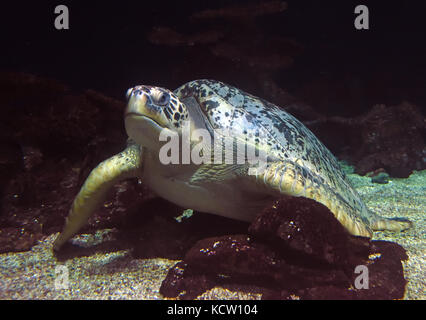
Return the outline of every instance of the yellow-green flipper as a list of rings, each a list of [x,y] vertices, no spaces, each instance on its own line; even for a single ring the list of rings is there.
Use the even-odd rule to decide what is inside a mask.
[[[311,131],[291,115],[273,104],[218,81],[208,80],[195,80],[184,85],[172,92],[164,88],[149,86],[137,86],[128,90],[128,104],[125,111],[125,127],[131,142],[126,150],[103,162],[92,171],[75,199],[63,231],[54,244],[56,251],[82,227],[101,203],[108,189],[117,181],[129,177],[137,176],[159,196],[182,207],[251,222],[262,208],[283,195],[307,197],[327,206],[341,224],[353,235],[371,237],[374,230],[385,230],[400,231],[411,227],[411,222],[403,218],[386,219],[370,211],[346,178],[336,159]],[[237,162],[241,144],[252,147],[265,156],[266,165],[263,171],[252,170],[251,164]],[[163,149],[166,143],[173,142],[177,136],[178,156],[168,163]],[[195,149],[197,155],[210,153],[208,159],[215,159],[214,163],[191,161]],[[225,150],[216,147],[226,146],[226,141],[232,141],[231,160]],[[204,134],[202,139],[191,134],[197,130]]]
[[[87,222],[89,218],[102,203],[108,190],[118,181],[126,178],[135,177],[140,174],[141,166],[141,147],[131,142],[126,149],[120,153],[100,163],[90,174],[81,188],[73,203],[66,221],[65,226],[62,232],[55,241],[53,246],[54,250],[59,250],[63,244],[81,229]]]

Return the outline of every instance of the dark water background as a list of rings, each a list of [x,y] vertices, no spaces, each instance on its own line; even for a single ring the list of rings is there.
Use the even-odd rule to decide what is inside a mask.
[[[193,22],[189,18],[192,14],[201,10],[219,8],[228,4],[257,3],[261,1],[124,1],[4,1],[0,6],[1,43],[0,70],[25,72],[55,79],[70,85],[76,89],[94,89],[123,100],[127,88],[139,83],[161,85],[173,89],[187,81],[199,78],[210,78],[226,81],[247,90],[256,91],[250,83],[250,75],[244,65],[235,64],[222,58],[208,57],[205,45],[169,47],[152,44],[147,38],[153,27],[165,26],[184,34],[192,34],[208,29],[220,29],[224,22],[220,19],[203,22]],[[256,18],[255,29],[266,38],[276,36],[288,37],[301,45],[302,49],[294,59],[293,65],[285,70],[277,70],[273,76],[276,82],[292,94],[306,101],[325,114],[354,115],[361,113],[377,103],[393,105],[405,100],[420,105],[425,105],[426,99],[426,30],[424,22],[426,7],[423,1],[295,1],[289,0],[288,9],[283,12]],[[357,4],[366,4],[370,11],[370,31],[358,31],[353,27],[354,9]],[[61,4],[67,5],[70,12],[70,30],[60,32],[54,28],[54,7]],[[241,30],[228,22],[226,27],[237,35]]]

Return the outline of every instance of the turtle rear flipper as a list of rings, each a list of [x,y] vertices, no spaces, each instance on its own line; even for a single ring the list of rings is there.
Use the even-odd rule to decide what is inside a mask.
[[[375,231],[385,230],[390,231],[403,231],[408,229],[412,227],[413,226],[413,222],[405,218],[397,217],[393,218],[389,218],[379,217],[378,215],[378,219],[371,221],[370,224],[371,229]]]
[[[332,188],[313,172],[292,161],[282,161],[273,163],[260,175],[255,177],[261,181],[268,187],[282,194],[294,196],[300,196],[312,199],[326,206],[334,215],[339,222],[353,235],[372,238],[372,231],[386,230],[389,231],[402,231],[410,228],[414,225],[411,221],[405,218],[385,218],[378,215],[372,211],[367,209],[355,192],[351,193],[346,193],[349,200],[343,198],[344,190],[340,192],[336,192],[336,188]]]
[[[336,191],[321,180],[321,178],[314,173],[294,162],[287,160],[270,164],[265,171],[256,176],[256,180],[262,182],[268,188],[280,194],[301,197],[305,197],[316,201],[326,206],[332,212],[335,217],[347,230],[352,235],[371,238],[373,234],[370,225],[370,218],[375,214],[363,214],[366,210],[360,202],[356,202],[352,206],[340,195]],[[359,207],[354,207],[357,203]]]

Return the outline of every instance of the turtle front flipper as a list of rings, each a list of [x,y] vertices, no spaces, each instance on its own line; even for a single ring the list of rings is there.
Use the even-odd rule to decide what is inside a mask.
[[[113,156],[99,164],[96,168],[92,170],[90,174],[81,188],[72,205],[63,230],[54,242],[53,247],[55,251],[59,250],[63,244],[79,231],[87,222],[89,218],[101,204],[108,190],[118,181],[123,179],[137,176],[140,171],[141,163],[141,150],[139,146],[131,143],[125,150],[118,154]]]
[[[330,186],[318,175],[295,162],[288,160],[284,160],[268,164],[266,169],[256,176],[257,182],[263,184],[275,194],[281,194],[299,197],[299,196],[312,199],[326,206],[333,214],[338,221],[353,235],[371,238],[373,233],[368,218],[368,211],[362,201],[353,194],[346,191],[341,192],[337,189]],[[342,193],[351,194],[345,198]]]

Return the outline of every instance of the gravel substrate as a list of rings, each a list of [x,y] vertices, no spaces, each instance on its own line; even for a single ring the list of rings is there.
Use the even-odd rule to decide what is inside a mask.
[[[51,250],[52,244],[58,234],[53,234],[41,241],[28,252],[0,254],[0,299],[162,299],[159,288],[168,271],[178,260],[157,259],[134,259],[130,251],[126,250],[76,257],[63,261],[57,261]],[[408,282],[404,299],[426,299],[426,270],[425,266],[426,242],[425,214],[426,210],[426,171],[414,172],[408,179],[392,179],[386,184],[373,184],[370,178],[349,173],[349,177],[369,207],[384,216],[390,217],[399,216],[408,218],[414,222],[414,228],[402,233],[376,232],[373,238],[397,242],[407,250],[409,260],[404,263],[405,276]],[[113,229],[99,231],[94,235],[81,235],[75,238],[74,243],[86,247],[97,244],[105,239],[112,240],[117,232]],[[199,297],[214,299],[254,299],[260,296],[215,288]],[[67,277],[68,281],[60,281]]]

